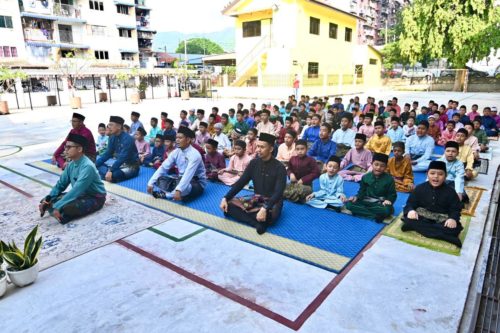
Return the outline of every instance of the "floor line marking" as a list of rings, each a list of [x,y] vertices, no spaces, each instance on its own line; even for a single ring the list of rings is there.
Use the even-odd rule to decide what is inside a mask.
[[[9,188],[10,188],[19,193],[27,197],[31,198],[35,197],[32,194],[28,193],[17,187],[2,180],[0,180],[0,183],[4,185]]]
[[[130,250],[158,264],[171,270],[180,275],[213,291],[242,305],[263,315],[273,320],[290,328],[293,328],[294,322],[285,317],[246,299],[224,288],[198,276],[166,260],[140,248],[124,240],[118,240],[117,243]]]
[[[205,228],[201,228],[187,235],[180,238],[178,238],[162,231],[154,227],[150,227],[146,230],[148,230],[168,239],[169,239],[175,242],[182,242],[203,232],[209,229]]]
[[[0,168],[2,168],[13,173],[23,177],[29,179],[42,185],[48,187],[53,187],[49,184],[32,177],[26,175],[15,170],[10,168],[3,165],[0,165]]]

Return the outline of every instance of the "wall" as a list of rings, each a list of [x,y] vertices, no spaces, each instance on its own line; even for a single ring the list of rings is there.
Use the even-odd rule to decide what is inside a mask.
[[[16,62],[26,60],[26,52],[24,44],[24,39],[19,9],[17,1],[7,0],[0,0],[0,15],[7,16],[11,16],[13,25],[13,29],[7,28],[0,28],[0,46],[16,47],[17,51],[18,57],[12,58],[0,58],[0,62]]]

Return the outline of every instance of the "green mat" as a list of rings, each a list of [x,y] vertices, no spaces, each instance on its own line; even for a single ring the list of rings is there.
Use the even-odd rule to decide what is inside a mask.
[[[435,239],[425,237],[414,231],[403,232],[401,229],[402,224],[401,215],[384,230],[384,235],[397,239],[410,244],[436,251],[459,256],[461,251],[461,249],[450,243]],[[471,217],[462,215],[461,220],[464,229],[462,231],[459,237],[463,244],[469,228]]]

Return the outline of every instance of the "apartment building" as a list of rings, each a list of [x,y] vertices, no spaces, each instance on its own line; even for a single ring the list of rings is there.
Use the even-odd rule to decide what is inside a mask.
[[[396,24],[397,16],[402,10],[404,6],[408,5],[411,2],[408,0],[350,0],[350,12],[357,15],[363,19],[358,21],[358,42],[363,44],[374,45],[383,45],[386,43],[385,32],[390,29]],[[386,42],[392,42],[389,38]]]
[[[0,33],[2,37],[0,44],[2,50],[0,54],[0,63],[7,63],[33,67],[48,67],[61,57],[65,57],[71,52],[90,55],[95,58],[94,66],[99,67],[153,67],[156,63],[151,47],[155,31],[151,29],[149,21],[149,13],[152,8],[146,7],[145,0],[86,0],[0,0]]]

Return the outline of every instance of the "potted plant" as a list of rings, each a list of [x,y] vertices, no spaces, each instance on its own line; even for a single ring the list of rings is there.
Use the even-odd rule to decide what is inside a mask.
[[[28,235],[24,243],[24,248],[22,252],[13,241],[11,244],[2,243],[3,251],[3,257],[8,266],[7,267],[7,274],[11,282],[18,287],[23,287],[32,283],[36,280],[39,270],[39,263],[37,258],[42,244],[42,236],[35,240],[38,230],[38,224]]]
[[[2,271],[3,261],[3,242],[0,242],[0,297],[1,297],[5,294],[7,286],[7,275],[5,271],[3,269]]]
[[[9,68],[4,66],[0,66],[0,114],[9,114],[9,109],[7,101],[2,101],[3,93],[8,92],[12,92],[14,88],[12,88],[15,83],[16,79],[27,79],[27,74],[22,71],[18,70],[13,70]]]
[[[141,100],[146,99],[146,93],[145,93],[147,89],[147,83],[143,81],[142,80],[138,87],[139,95]]]
[[[55,69],[60,72],[62,78],[67,80],[70,96],[70,104],[71,108],[76,109],[81,108],[81,97],[75,96],[76,89],[75,85],[76,81],[81,75],[83,72],[89,68],[95,58],[88,53],[84,53],[79,55],[76,54],[76,50],[73,50],[67,53],[66,53],[64,58],[62,57],[58,59],[55,63]]]

